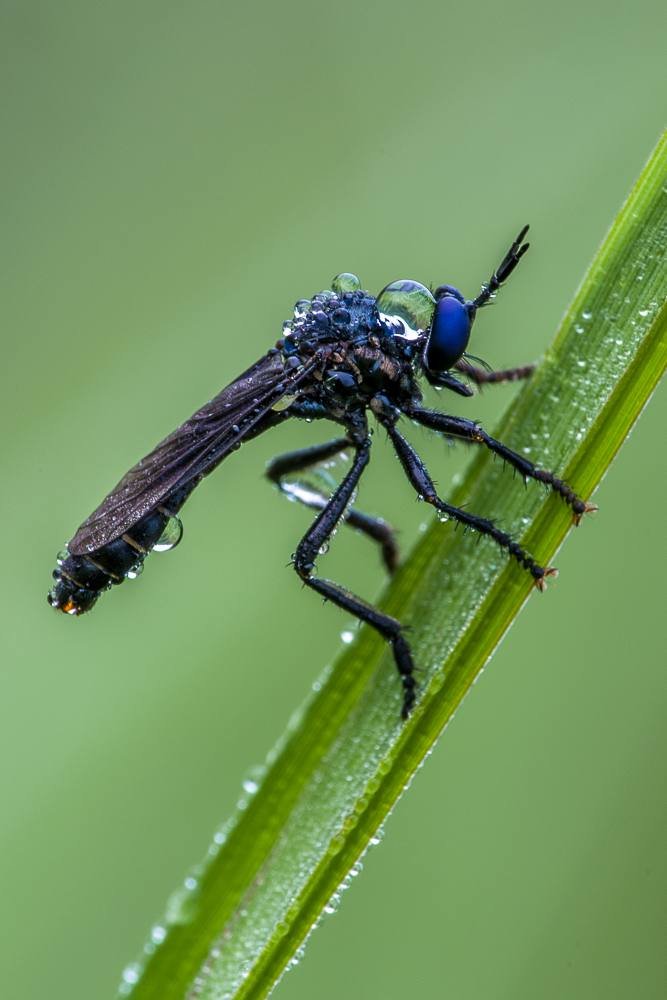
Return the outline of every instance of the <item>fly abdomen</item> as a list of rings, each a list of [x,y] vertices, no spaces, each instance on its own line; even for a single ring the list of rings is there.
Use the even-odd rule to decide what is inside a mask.
[[[51,606],[69,614],[80,615],[92,609],[101,592],[121,583],[128,577],[133,578],[141,572],[146,555],[156,546],[164,550],[173,548],[180,540],[182,529],[181,521],[166,504],[161,504],[134,525],[120,537],[89,553],[71,554],[65,549],[53,574],[56,584],[47,597]]]
[[[71,614],[81,614],[92,608],[100,592],[110,586],[112,581],[108,574],[99,568],[87,556],[67,556],[52,573],[57,585],[48,593],[47,598],[51,606]]]

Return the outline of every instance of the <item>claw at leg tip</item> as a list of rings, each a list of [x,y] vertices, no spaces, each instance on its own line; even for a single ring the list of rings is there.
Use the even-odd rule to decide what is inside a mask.
[[[575,513],[573,518],[574,524],[577,527],[581,525],[583,516],[586,514],[595,512],[599,509],[597,505],[586,502],[582,511]]]
[[[553,567],[547,567],[544,571],[543,576],[535,579],[535,586],[543,593],[546,589],[546,580],[548,577],[555,578],[558,576],[558,570]]]

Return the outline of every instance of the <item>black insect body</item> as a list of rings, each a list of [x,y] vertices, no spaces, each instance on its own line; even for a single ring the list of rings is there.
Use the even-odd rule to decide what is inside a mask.
[[[181,539],[180,509],[199,482],[241,444],[292,417],[331,420],[344,428],[343,435],[329,442],[285,455],[271,462],[266,475],[285,492],[319,512],[293,555],[294,568],[303,582],[320,595],[375,628],[391,645],[404,690],[403,716],[407,718],[416,698],[413,662],[403,625],[337,584],[314,575],[317,555],[324,552],[339,522],[344,521],[378,541],[389,572],[396,568],[398,552],[391,526],[350,506],[370,453],[369,410],[387,432],[403,468],[418,497],[435,507],[440,515],[492,538],[529,572],[540,590],[556,570],[542,567],[492,521],[453,506],[440,499],[421,459],[396,427],[402,415],[449,437],[485,445],[523,475],[549,486],[572,507],[575,523],[595,507],[581,499],[564,481],[541,469],[492,438],[472,421],[423,408],[419,379],[469,397],[474,392],[452,373],[463,374],[476,384],[512,381],[530,375],[532,366],[491,373],[472,365],[465,353],[477,310],[487,304],[527,250],[526,226],[477,298],[467,302],[455,288],[442,285],[433,293],[415,281],[393,282],[376,298],[362,291],[354,275],[338,275],[330,290],[296,304],[293,321],[284,324],[284,339],[168,437],[130,471],[83,524],[58,559],[54,587],[48,596],[51,606],[77,616],[91,609],[102,591],[138,574],[148,552],[173,547]],[[352,454],[351,468],[332,494],[287,478],[346,451]]]

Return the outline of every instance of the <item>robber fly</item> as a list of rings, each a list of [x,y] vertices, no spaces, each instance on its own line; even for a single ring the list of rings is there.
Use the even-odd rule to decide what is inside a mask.
[[[403,279],[387,286],[377,298],[360,289],[359,279],[349,273],[336,276],[329,290],[298,302],[278,344],[136,464],[83,524],[59,556],[49,604],[74,616],[91,610],[101,592],[138,574],[149,551],[173,548],[183,534],[178,512],[197,485],[241,444],[292,417],[330,420],[342,426],[344,434],[328,442],[281,456],[268,464],[267,475],[274,485],[319,512],[291,558],[302,583],[377,630],[391,645],[403,688],[402,717],[407,718],[415,701],[414,666],[402,624],[336,583],[315,575],[317,555],[323,552],[341,520],[378,541],[388,571],[395,570],[399,556],[392,528],[384,521],[361,513],[351,503],[370,456],[369,411],[386,431],[408,479],[420,499],[432,505],[441,516],[492,538],[531,575],[540,591],[556,569],[541,566],[493,521],[446,503],[438,495],[426,467],[396,426],[402,416],[449,437],[484,445],[521,474],[549,486],[571,506],[575,523],[595,507],[581,499],[565,482],[493,439],[476,422],[423,408],[419,379],[469,398],[474,392],[453,373],[462,374],[475,384],[502,383],[528,377],[533,366],[493,372],[472,365],[466,352],[476,312],[490,302],[528,249],[525,226],[478,297],[468,302],[457,289],[443,284],[433,292],[418,282]],[[332,495],[289,477],[344,452],[352,453],[351,467]]]

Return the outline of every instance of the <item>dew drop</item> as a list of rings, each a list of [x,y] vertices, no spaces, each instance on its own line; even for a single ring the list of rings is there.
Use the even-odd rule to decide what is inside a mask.
[[[359,280],[354,274],[343,272],[334,278],[331,285],[333,292],[340,296],[346,292],[354,292],[361,289],[361,284]]]
[[[353,633],[349,631],[343,631],[341,634],[341,638],[344,643],[349,644],[353,641],[354,637]]]
[[[159,552],[169,551],[177,546],[181,540],[183,535],[183,526],[179,517],[174,514],[168,521],[162,534],[154,546],[154,551]]]
[[[144,571],[144,567],[143,563],[140,563],[127,572],[127,579],[136,579]]]
[[[59,551],[56,557],[56,561],[58,565],[62,565],[69,557],[69,553],[67,547]]]
[[[377,306],[381,313],[391,316],[396,316],[404,320],[412,331],[426,330],[430,327],[436,304],[435,299],[429,289],[420,283],[409,279],[403,279],[391,283],[382,290],[377,298]]]
[[[140,966],[136,963],[132,963],[126,967],[123,973],[123,981],[129,984],[136,984],[140,978],[141,972]]]
[[[252,795],[256,793],[261,785],[266,773],[266,767],[262,765],[258,765],[251,768],[243,781],[243,787],[246,793]]]

